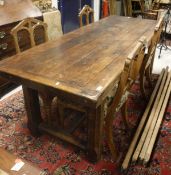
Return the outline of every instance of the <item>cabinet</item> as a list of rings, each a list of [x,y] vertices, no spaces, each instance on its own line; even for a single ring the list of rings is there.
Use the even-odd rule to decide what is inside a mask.
[[[85,4],[92,6],[93,3],[92,0],[58,0],[58,7],[61,13],[61,17],[62,23],[63,32],[66,33],[78,28],[79,28],[78,14],[79,12]]]
[[[0,6],[0,14],[1,18],[0,23],[0,61],[6,58],[15,54],[16,54],[12,36],[11,36],[10,32],[12,28],[16,26],[20,21],[28,17],[35,17],[41,19],[42,19],[42,14],[38,8],[33,5],[31,0],[5,0],[5,4],[2,6]],[[6,90],[15,85],[10,82],[0,77],[0,96],[2,96]],[[27,48],[30,43],[29,38],[25,36],[23,31],[23,33],[20,33],[19,39],[21,40],[20,43],[20,47],[23,48]],[[44,35],[39,35],[39,37],[35,39],[37,40],[41,40],[41,36],[43,36]]]

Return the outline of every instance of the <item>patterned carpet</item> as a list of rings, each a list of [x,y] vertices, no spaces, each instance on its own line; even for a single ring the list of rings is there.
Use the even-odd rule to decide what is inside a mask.
[[[79,149],[64,142],[58,139],[45,134],[38,138],[31,137],[29,130],[27,128],[27,124],[26,113],[24,108],[24,104],[22,90],[4,100],[0,104],[0,146],[6,149],[24,159],[33,163],[42,169],[48,174],[63,175],[120,175],[122,174],[116,164],[112,159],[104,137],[102,160],[97,163],[93,164],[88,161],[84,152]],[[149,166],[146,168],[138,166],[130,167],[130,168],[127,174],[130,175],[171,175],[171,99],[167,109],[157,142],[156,143],[154,152]],[[141,95],[139,91],[139,87],[136,83],[132,90],[133,95],[130,96],[128,104],[128,113],[130,121],[132,128],[131,133],[134,133],[135,127],[145,107],[146,103],[142,99]],[[128,148],[131,139],[129,135],[125,130],[119,112],[115,118],[114,125],[114,137],[117,144],[119,150],[125,153]]]

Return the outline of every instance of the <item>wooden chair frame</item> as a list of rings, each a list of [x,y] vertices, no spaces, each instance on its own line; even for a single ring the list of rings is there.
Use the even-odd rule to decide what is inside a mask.
[[[94,11],[90,6],[86,5],[84,5],[84,6],[80,12],[78,16],[80,25],[81,28],[83,25],[83,16],[86,16],[86,24],[87,26],[90,22],[90,14],[91,16],[91,22],[94,22]]]
[[[155,53],[157,45],[157,44],[159,41],[161,33],[163,29],[164,21],[164,16],[162,16],[159,20],[157,24],[156,25],[154,32],[154,34],[151,41],[150,45],[148,49],[148,54],[145,55],[142,66],[140,72],[141,72],[140,75],[140,86],[141,92],[143,96],[146,100],[148,99],[146,94],[145,87],[145,80],[147,79],[148,82],[151,86],[152,79],[151,77],[153,65]]]
[[[114,145],[112,130],[113,132],[113,117],[117,111],[121,108],[121,110],[126,110],[126,102],[129,92],[130,89],[132,85],[135,81],[136,80],[140,70],[142,62],[144,57],[145,49],[144,42],[145,44],[145,39],[143,36],[138,42],[136,46],[135,46],[133,50],[128,56],[125,62],[125,65],[123,71],[122,71],[118,87],[113,101],[108,108],[107,114],[105,120],[106,131],[107,141],[112,155],[114,159],[117,159],[118,155],[118,153],[115,144]],[[123,119],[127,124],[127,118],[126,111],[123,111]]]
[[[47,28],[47,24],[39,20],[32,18],[27,18],[22,21],[15,27],[11,30],[11,35],[13,36],[16,50],[17,53],[20,53],[21,51],[19,46],[18,33],[19,31],[24,30],[28,31],[31,43],[31,47],[34,47],[36,45],[34,36],[34,32],[37,27],[42,26],[44,28],[45,42],[48,41]]]
[[[158,15],[158,11],[160,3],[161,0],[157,1],[159,2],[153,1],[152,5],[151,3],[151,8],[147,11],[145,11],[144,4],[143,0],[125,0],[123,1],[124,5],[124,10],[125,16],[133,16],[134,13],[132,9],[132,2],[136,2],[139,3],[140,8],[141,12],[139,13],[141,13],[143,18],[151,19],[155,19],[156,20]]]
[[[141,12],[139,13],[143,14],[144,10],[144,5],[143,0],[126,0],[129,2],[126,3],[125,1],[124,3],[127,7],[127,11],[125,8],[125,14],[126,12],[128,16],[133,16],[134,13],[132,9],[132,2],[136,2],[139,3],[140,9]]]
[[[148,11],[144,11],[143,14],[143,18],[148,19],[152,19],[157,20],[159,7],[160,5],[161,0],[157,0],[159,1],[157,3],[156,0],[154,0],[151,5],[151,7]]]
[[[31,48],[35,46],[36,46],[34,32],[36,28],[40,26],[43,27],[44,31],[44,38],[46,43],[48,41],[47,28],[48,27],[47,24],[41,21],[31,17],[30,17],[28,18],[27,18],[22,21],[16,26],[11,30],[11,35],[13,36],[16,50],[16,53],[20,53],[21,51],[19,44],[18,33],[19,31],[26,30],[28,33],[30,39],[31,47]],[[43,101],[44,105],[45,112],[48,120],[48,123],[50,123],[51,104],[52,95],[44,93],[45,92],[39,92],[39,94]]]

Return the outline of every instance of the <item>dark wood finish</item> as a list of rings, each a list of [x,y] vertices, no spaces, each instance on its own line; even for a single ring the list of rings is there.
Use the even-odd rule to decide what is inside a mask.
[[[40,19],[42,19],[41,17],[42,15],[39,9],[32,4],[31,0],[5,0],[5,2],[4,6],[0,6],[0,18],[1,16],[0,25],[0,62],[3,58],[4,59],[9,56],[16,54],[14,42],[12,37],[10,34],[11,29],[17,25],[19,21],[20,21],[28,17],[40,17]],[[5,92],[7,88],[13,86],[13,84],[7,80],[0,78],[0,96]],[[25,48],[29,46],[30,44],[29,40],[25,35],[25,33],[20,33],[19,37],[20,39],[20,44],[22,48]],[[36,38],[36,40],[37,42],[42,39],[42,35],[40,30],[39,32],[40,36]],[[15,5],[15,9],[14,7]]]
[[[45,175],[46,173],[41,170],[37,167],[36,167],[32,164],[26,161],[21,159],[23,163],[24,162],[25,163],[23,167],[18,171],[12,171],[11,168],[15,165],[15,161],[16,159],[20,159],[20,158],[10,153],[4,149],[2,148],[0,148],[0,170],[2,170],[10,175],[20,175],[24,174],[31,175]]]
[[[30,129],[32,135],[37,136],[39,135],[39,128],[38,130],[39,125],[41,122],[42,121],[40,111],[39,101],[38,96],[38,92],[35,90],[28,88],[25,86],[23,86],[23,90],[25,103],[25,107],[27,111],[28,124],[28,128]]]
[[[87,149],[92,159],[99,159],[100,157],[102,142],[101,143],[102,138],[103,114],[104,103],[108,95],[113,89],[114,85],[119,78],[123,68],[125,60],[132,49],[136,45],[136,41],[142,36],[146,36],[147,42],[151,42],[156,21],[136,19],[116,16],[112,16],[91,24],[67,34],[54,41],[50,41],[40,45],[0,62],[0,75],[7,78],[12,81],[20,83],[26,87],[40,91],[48,91],[48,93],[52,93],[64,102],[83,108],[87,112],[88,118],[88,145]],[[37,117],[34,114],[31,118]],[[135,29],[135,25],[140,26]]]

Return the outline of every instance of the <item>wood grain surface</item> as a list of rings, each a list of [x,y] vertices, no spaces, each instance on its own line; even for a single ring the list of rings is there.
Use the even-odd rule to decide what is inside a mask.
[[[130,51],[140,37],[146,36],[148,42],[151,40],[156,22],[152,20],[144,20],[132,18],[115,16],[111,16],[100,21],[81,28],[63,36],[56,41],[48,42],[5,60],[0,62],[0,72],[9,76],[6,78],[11,78],[15,81],[23,82],[23,79],[34,84],[39,84],[44,85],[75,95],[84,97],[89,100],[96,102],[103,96],[104,90],[112,84],[118,77],[123,69],[124,63]]]

